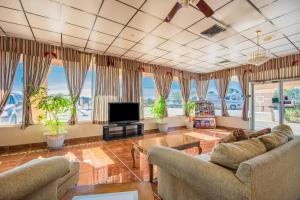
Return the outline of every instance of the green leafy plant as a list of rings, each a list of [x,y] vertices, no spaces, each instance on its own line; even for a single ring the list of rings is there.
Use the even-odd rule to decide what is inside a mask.
[[[189,116],[189,121],[192,121],[191,114],[194,112],[196,105],[195,101],[188,101],[185,105],[185,113],[188,118]]]
[[[153,114],[154,118],[160,122],[163,122],[166,116],[166,100],[162,97],[160,97],[150,108],[150,112]]]
[[[49,96],[47,94],[47,89],[42,87],[41,87],[32,93],[34,94],[31,96],[30,103],[35,105],[37,109],[38,109],[44,112],[42,114],[38,116],[38,122],[48,127],[51,134],[55,135],[64,133],[67,126],[67,123],[63,122],[60,118],[59,120],[59,115],[69,111],[72,113],[76,112],[73,107],[73,101],[69,98],[61,95]]]

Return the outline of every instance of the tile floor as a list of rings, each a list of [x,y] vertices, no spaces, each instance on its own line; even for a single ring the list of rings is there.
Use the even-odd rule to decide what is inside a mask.
[[[123,183],[137,181],[149,181],[149,174],[147,158],[142,153],[136,161],[136,168],[133,168],[132,164],[131,149],[133,140],[138,140],[144,138],[158,137],[164,134],[160,133],[155,133],[153,134],[147,134],[141,137],[132,138],[112,141],[107,142],[100,139],[98,141],[74,144],[69,144],[59,150],[37,149],[18,150],[17,152],[5,152],[0,155],[0,173],[7,170],[15,167],[36,158],[55,156],[63,156],[70,160],[76,160],[80,162],[80,176],[79,185],[95,184],[100,183]],[[200,139],[203,153],[209,152],[218,141],[225,136],[230,133],[230,130],[222,129],[214,129],[204,130],[194,129],[192,130],[181,130],[169,132],[168,134],[180,133],[181,134],[186,134]],[[198,150],[197,148],[192,148],[185,151],[196,156]],[[153,183],[153,190],[157,200],[156,190],[157,183]],[[153,175],[156,176],[156,170]]]

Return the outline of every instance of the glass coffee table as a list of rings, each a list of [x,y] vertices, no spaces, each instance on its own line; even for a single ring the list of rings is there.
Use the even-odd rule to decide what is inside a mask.
[[[148,154],[148,150],[153,147],[158,146],[162,146],[171,148],[179,150],[183,150],[195,147],[197,147],[199,151],[199,155],[200,153],[201,155],[202,149],[200,146],[200,139],[186,135],[180,134],[169,134],[159,137],[151,138],[147,138],[135,141],[132,141],[132,148],[131,152],[133,161],[133,167],[135,168],[136,153],[142,153],[146,155]],[[150,178],[150,182],[153,182],[153,166],[149,161]]]

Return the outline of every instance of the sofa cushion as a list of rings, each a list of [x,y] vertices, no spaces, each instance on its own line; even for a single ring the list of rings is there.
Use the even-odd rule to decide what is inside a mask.
[[[256,138],[252,138],[252,139],[245,140],[231,143],[221,143],[216,145],[213,150],[211,156],[210,161],[216,164],[218,164],[225,167],[236,170],[241,162],[245,161],[262,154],[266,152],[267,151],[265,146],[260,140]]]
[[[263,144],[264,142],[265,148],[266,146],[267,151],[271,150],[279,146],[288,142],[288,137],[285,135],[279,132],[272,132],[271,134],[267,134],[259,137],[258,138]]]
[[[286,125],[282,124],[284,125],[279,125],[275,127],[272,129],[272,133],[280,133],[285,135],[289,138],[287,139],[290,140],[294,138],[294,135],[292,129],[291,130],[290,126]]]

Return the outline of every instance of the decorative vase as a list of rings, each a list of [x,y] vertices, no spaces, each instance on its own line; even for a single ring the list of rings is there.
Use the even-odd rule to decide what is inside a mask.
[[[53,149],[58,149],[63,147],[64,145],[65,133],[57,134],[52,134],[46,133],[43,135],[46,135],[47,142],[48,148]]]
[[[186,128],[188,129],[192,129],[194,126],[194,122],[192,121],[187,121],[186,124]]]
[[[159,132],[166,133],[168,130],[168,123],[166,122],[161,122],[156,124],[158,125]]]

